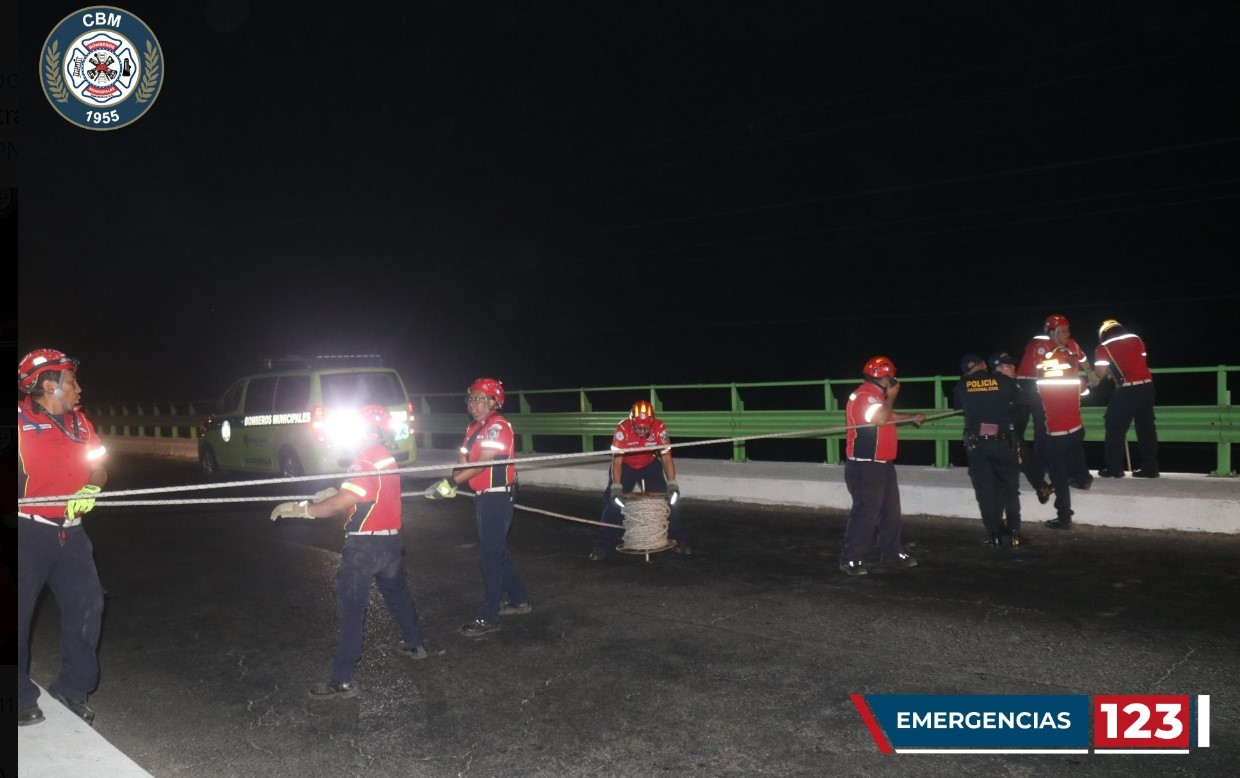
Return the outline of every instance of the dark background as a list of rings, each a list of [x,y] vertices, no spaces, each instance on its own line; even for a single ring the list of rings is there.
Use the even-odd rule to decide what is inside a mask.
[[[478,375],[494,375],[513,388],[847,378],[875,353],[888,354],[904,376],[955,373],[962,352],[1020,351],[1050,312],[1066,314],[1091,355],[1101,319],[1115,317],[1146,338],[1155,368],[1239,363],[1236,275],[1240,170],[1235,102],[1240,9],[1234,2],[725,4],[709,3],[250,3],[234,0],[187,4],[130,0],[122,5],[151,26],[163,49],[166,81],[150,112],[121,130],[89,133],[56,115],[41,92],[40,49],[51,30],[80,3],[26,3],[21,13],[21,178],[18,353],[49,345],[81,358],[85,400],[211,399],[266,354],[383,353],[414,391],[457,391]]]

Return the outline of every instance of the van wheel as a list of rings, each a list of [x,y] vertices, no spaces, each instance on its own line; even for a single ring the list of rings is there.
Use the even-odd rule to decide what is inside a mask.
[[[220,468],[217,458],[212,447],[207,444],[202,444],[199,449],[199,460],[201,469],[203,474],[210,478],[214,478],[219,475]]]
[[[283,477],[294,478],[304,475],[304,470],[296,452],[290,449],[286,449],[281,452],[279,459],[280,472]]]

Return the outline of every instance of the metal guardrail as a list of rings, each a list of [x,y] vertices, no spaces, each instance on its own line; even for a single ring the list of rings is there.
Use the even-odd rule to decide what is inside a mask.
[[[609,437],[635,399],[647,397],[673,432],[675,442],[769,436],[797,437],[800,432],[842,429],[845,425],[842,403],[858,382],[857,378],[810,381],[611,387],[510,391],[506,414],[517,431],[521,451],[535,452],[535,438],[580,442],[580,451],[595,451],[597,437]],[[1161,397],[1164,383],[1176,393],[1216,397],[1216,404],[1157,405],[1156,410],[1159,442],[1200,444],[1216,446],[1216,468],[1210,476],[1235,476],[1231,448],[1240,442],[1240,412],[1232,406],[1228,381],[1240,368],[1222,365],[1211,368],[1157,368]],[[214,407],[214,401],[106,404],[84,406],[102,435],[196,439],[197,427]],[[414,394],[419,448],[454,448],[468,422],[460,392]],[[950,393],[959,376],[901,377],[901,412],[943,413],[950,409]],[[948,417],[917,428],[902,427],[901,441],[932,441],[934,467],[950,467],[949,444],[960,441],[960,419]],[[1082,408],[1087,441],[1100,442],[1104,439],[1103,406],[1089,406]],[[799,436],[823,442],[823,461],[836,465],[842,460],[843,433]],[[748,460],[746,440],[731,441],[731,460]],[[1170,378],[1200,384],[1180,389],[1172,388]],[[433,437],[448,436],[438,447]],[[1135,441],[1135,430],[1129,429],[1128,440]],[[1213,377],[1213,387],[1204,383]]]

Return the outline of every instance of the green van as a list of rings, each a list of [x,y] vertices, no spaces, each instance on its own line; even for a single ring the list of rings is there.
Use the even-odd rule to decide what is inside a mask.
[[[223,395],[212,414],[198,427],[198,459],[203,472],[210,476],[232,471],[276,474],[287,477],[341,473],[352,463],[363,429],[356,410],[368,404],[380,404],[390,411],[394,426],[387,446],[400,468],[412,465],[417,460],[413,431],[414,412],[404,384],[396,370],[383,366],[379,356],[347,357],[282,358],[268,361],[268,371],[239,378]]]

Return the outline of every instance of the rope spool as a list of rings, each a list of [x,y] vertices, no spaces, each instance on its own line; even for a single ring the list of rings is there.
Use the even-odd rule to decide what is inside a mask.
[[[670,508],[661,493],[634,493],[625,496],[625,506],[623,512],[623,520],[624,532],[621,545],[617,546],[617,551],[633,554],[647,554],[665,551],[676,546],[676,541],[669,541],[667,537]]]

